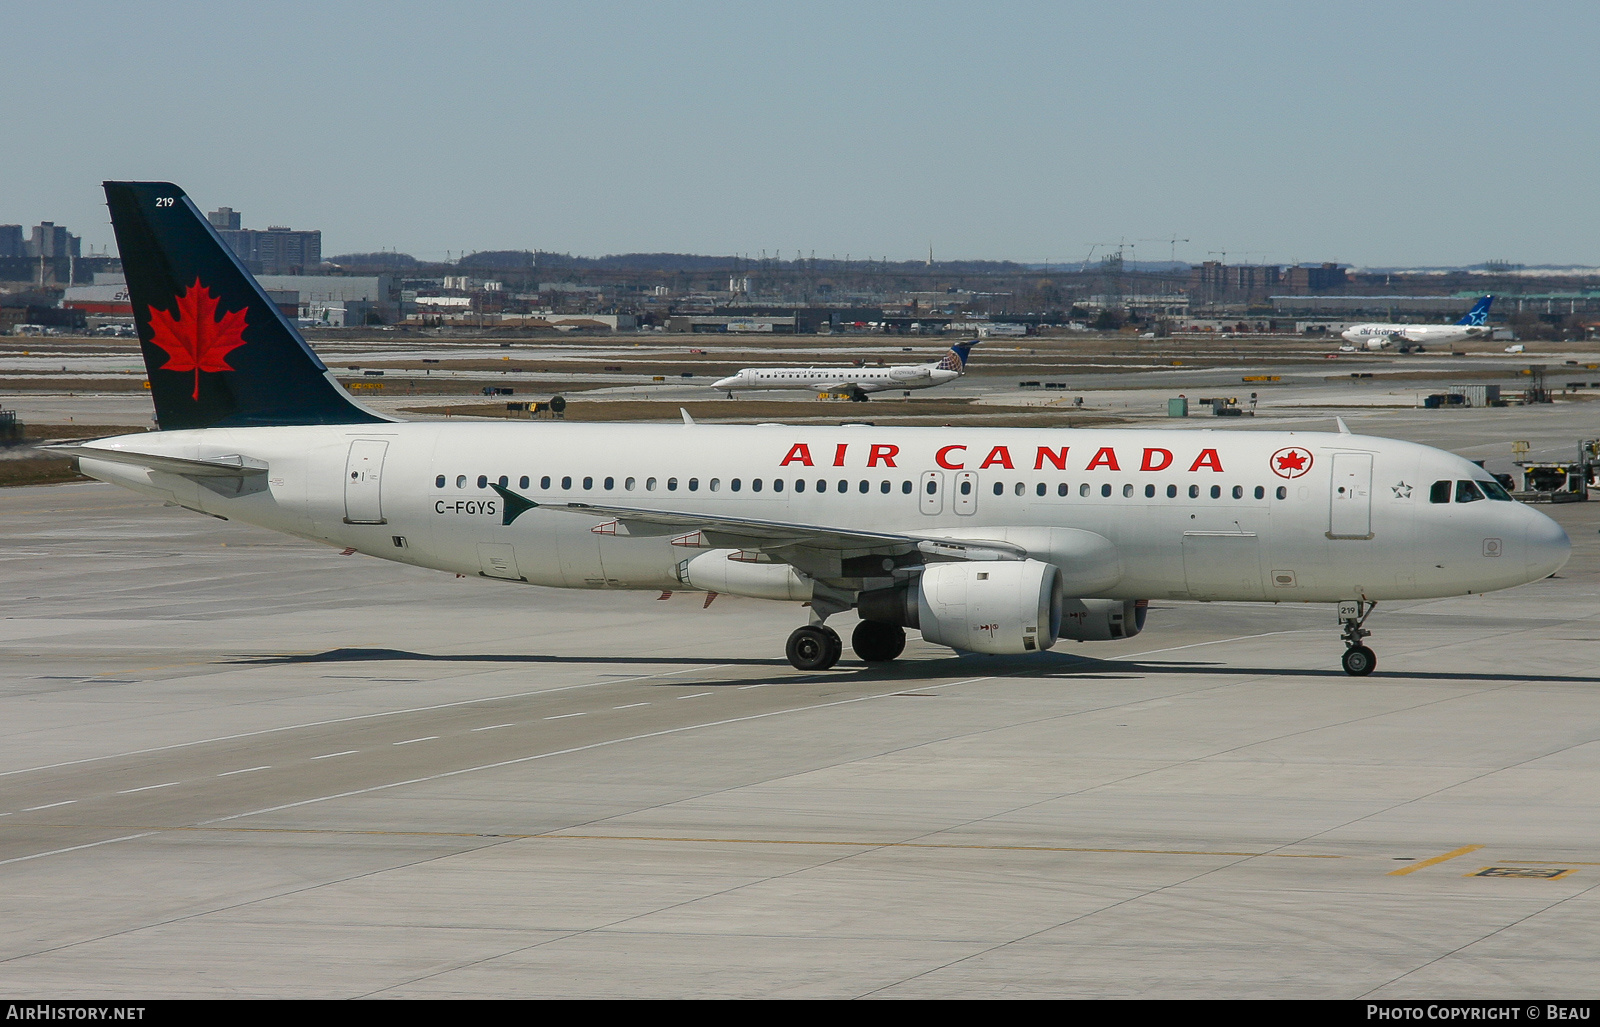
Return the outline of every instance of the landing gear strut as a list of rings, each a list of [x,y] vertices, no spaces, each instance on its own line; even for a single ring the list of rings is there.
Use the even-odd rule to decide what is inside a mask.
[[[839,659],[843,651],[843,643],[836,631],[821,624],[809,624],[796,629],[790,636],[786,645],[786,655],[795,668],[805,671],[829,670]]]
[[[1362,626],[1377,603],[1358,600],[1340,602],[1338,609],[1339,617],[1344,626],[1341,637],[1347,647],[1341,662],[1346,673],[1353,676],[1368,676],[1376,666],[1376,655],[1371,649],[1360,642],[1373,633]]]

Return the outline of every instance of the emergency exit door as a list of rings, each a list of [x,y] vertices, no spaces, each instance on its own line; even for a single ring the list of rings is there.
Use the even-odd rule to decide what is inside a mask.
[[[382,509],[382,476],[384,460],[388,443],[380,440],[357,440],[351,443],[345,473],[345,524],[386,524]]]

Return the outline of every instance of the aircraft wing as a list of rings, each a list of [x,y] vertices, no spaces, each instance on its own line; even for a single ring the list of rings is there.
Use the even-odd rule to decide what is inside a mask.
[[[877,532],[774,520],[585,503],[536,503],[491,482],[491,487],[505,499],[501,523],[508,525],[524,512],[533,508],[613,519],[614,525],[601,523],[591,530],[609,529],[606,533],[651,536],[678,535],[686,546],[697,548],[733,548],[766,552],[783,560],[782,550],[811,550],[837,556],[841,554],[907,554],[915,551],[934,559],[961,560],[1022,560],[1028,555],[1023,547],[1003,541],[952,539],[904,533]]]

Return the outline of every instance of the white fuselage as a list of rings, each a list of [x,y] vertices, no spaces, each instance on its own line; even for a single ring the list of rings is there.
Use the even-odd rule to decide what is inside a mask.
[[[1353,344],[1374,350],[1386,348],[1395,340],[1418,344],[1433,344],[1442,345],[1488,336],[1493,330],[1490,326],[1472,325],[1433,325],[1369,323],[1354,326],[1341,333],[1341,337]]]
[[[746,368],[713,384],[714,388],[725,390],[774,389],[801,389],[820,392],[853,390],[866,393],[894,390],[922,389],[944,384],[962,376],[962,371],[940,368],[930,364],[872,368],[859,367],[843,368]]]
[[[652,589],[684,588],[683,566],[698,553],[678,530],[646,535],[619,533],[600,516],[556,508],[570,502],[883,532],[1007,542],[1062,567],[1071,594],[1083,597],[1325,601],[1449,596],[1508,587],[1551,574],[1564,563],[1571,548],[1563,529],[1538,511],[1511,501],[1432,502],[1433,482],[1488,479],[1482,469],[1454,455],[1415,444],[1350,434],[1160,430],[914,428],[435,422],[172,431],[105,439],[92,445],[197,460],[249,458],[269,467],[252,488],[231,496],[182,475],[82,456],[84,473],[190,508],[408,564],[547,586]],[[488,484],[498,482],[541,505],[503,525],[503,500]]]

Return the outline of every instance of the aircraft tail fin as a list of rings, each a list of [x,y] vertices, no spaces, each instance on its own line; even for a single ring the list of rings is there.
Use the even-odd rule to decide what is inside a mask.
[[[1455,324],[1466,326],[1482,326],[1486,324],[1487,316],[1493,299],[1493,295],[1486,295],[1479,299],[1469,312]]]
[[[105,189],[160,428],[165,430],[227,426],[372,423],[392,420],[356,404],[182,190],[167,182],[105,182]]]
[[[970,351],[973,346],[978,344],[979,340],[975,339],[953,345],[945,356],[935,365],[935,369],[963,371],[969,359]]]

